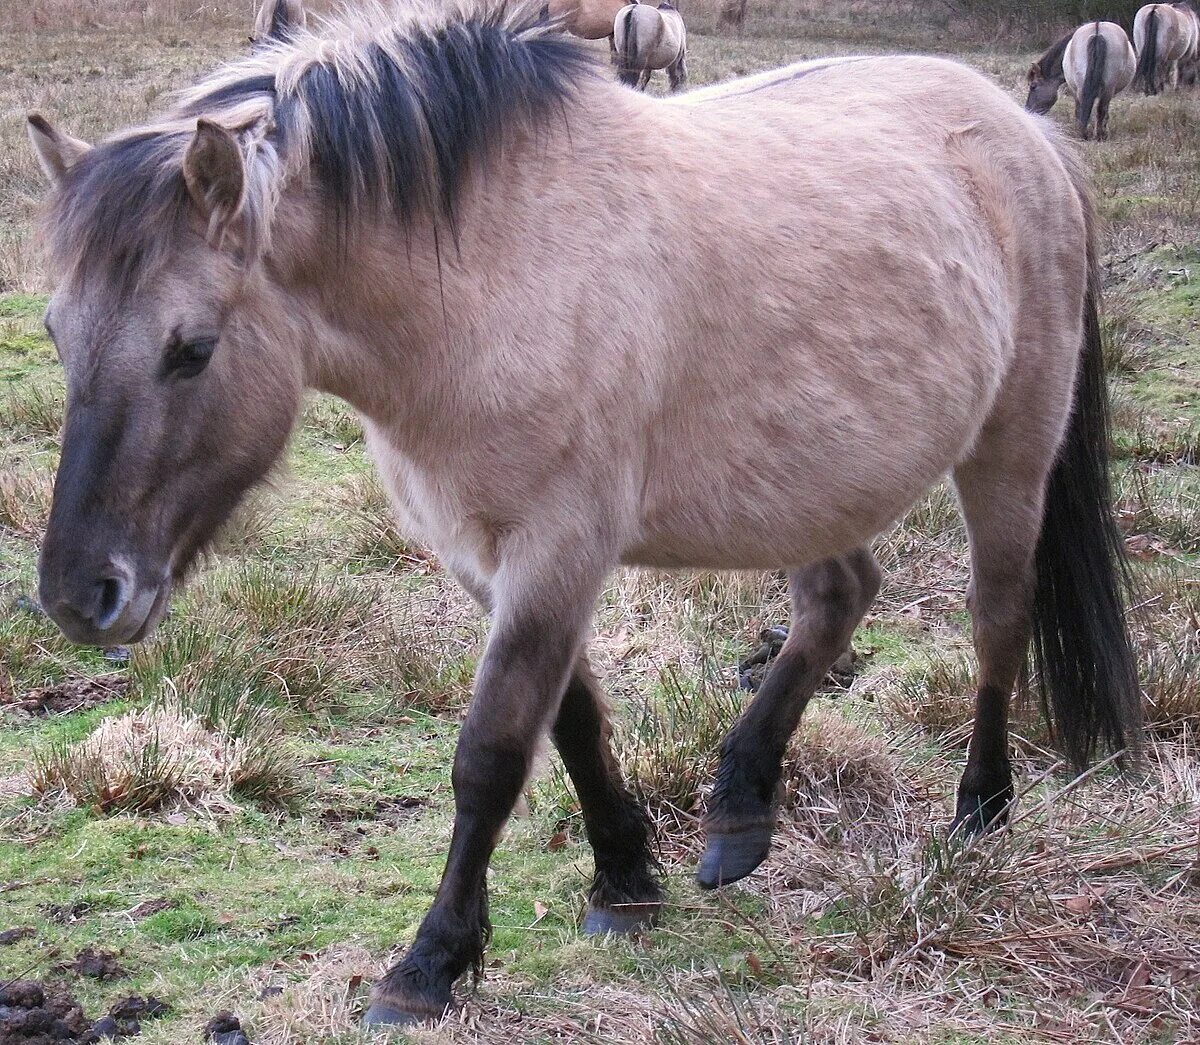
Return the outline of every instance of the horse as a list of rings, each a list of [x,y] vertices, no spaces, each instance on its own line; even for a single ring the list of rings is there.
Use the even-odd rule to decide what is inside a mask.
[[[1189,0],[1177,0],[1171,5],[1182,14],[1190,25],[1189,45],[1178,65],[1178,85],[1194,85],[1197,81],[1200,64],[1200,15]]]
[[[1040,114],[1048,113],[1057,101],[1059,92],[1065,81],[1065,74],[1063,68],[1063,57],[1067,46],[1074,33],[1069,31],[1048,48],[1030,67],[1027,74],[1028,93],[1025,105],[1026,110]]]
[[[1192,15],[1170,4],[1156,3],[1144,6],[1137,11],[1134,23],[1133,41],[1138,58],[1134,81],[1141,84],[1145,95],[1159,94],[1168,81],[1173,86],[1178,86],[1180,61],[1187,57],[1196,28]]]
[[[31,113],[28,134],[51,188],[43,223],[54,290],[43,319],[66,370],[67,404],[59,467],[38,568],[42,606],[74,642],[109,645],[146,639],[217,529],[284,453],[307,388],[342,397],[364,420],[369,447],[396,510],[491,617],[453,763],[454,823],[442,882],[407,951],[373,987],[366,1026],[402,1025],[442,1017],[461,975],[482,970],[489,931],[486,868],[548,731],[577,793],[595,865],[581,927],[585,933],[646,932],[664,903],[650,825],[613,758],[606,707],[585,651],[594,605],[617,566],[787,570],[794,620],[772,670],[721,745],[697,879],[707,889],[743,879],[769,856],[783,753],[807,703],[875,597],[882,575],[868,543],[949,473],[968,528],[973,571],[967,593],[979,666],[975,716],[952,829],[973,835],[1003,823],[1014,800],[1006,711],[1030,649],[1057,743],[1077,766],[1103,748],[1136,749],[1142,712],[1125,611],[1123,542],[1112,515],[1094,215],[1086,175],[1069,145],[981,74],[945,59],[891,56],[815,60],[664,99],[629,90],[606,76],[592,50],[523,9],[481,4],[368,6],[225,65],[176,97],[158,118],[90,146]]]
[[[611,47],[613,42],[614,22],[617,14],[628,0],[548,0],[543,9],[544,18],[553,20],[575,36],[590,40],[608,39]]]
[[[672,92],[682,89],[686,82],[686,30],[681,14],[667,2],[660,3],[656,8],[636,0],[619,10],[614,21],[614,41],[621,81],[643,91],[649,83],[655,69],[666,69]]]
[[[1067,86],[1076,101],[1075,110],[1076,124],[1081,137],[1088,138],[1093,108],[1096,114],[1096,136],[1098,140],[1106,140],[1110,104],[1113,97],[1131,84],[1136,68],[1136,55],[1125,31],[1117,23],[1096,21],[1080,27],[1071,37],[1064,54],[1063,67]]]
[[[286,41],[292,34],[306,25],[306,13],[302,0],[264,0],[257,13],[249,42],[255,46],[263,46],[272,41]]]

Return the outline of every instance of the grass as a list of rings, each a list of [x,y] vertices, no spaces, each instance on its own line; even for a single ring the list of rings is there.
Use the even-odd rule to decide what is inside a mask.
[[[1105,222],[1105,356],[1116,394],[1115,473],[1138,583],[1135,630],[1152,733],[1144,766],[1131,776],[1104,767],[1078,782],[1063,778],[1033,712],[1016,711],[1019,810],[1010,829],[970,846],[944,836],[972,712],[965,538],[950,486],[936,488],[876,543],[885,587],[855,641],[861,673],[816,697],[785,761],[782,825],[770,861],[738,888],[700,894],[690,881],[700,842],[696,819],[720,738],[744,700],[734,666],[788,610],[780,576],[619,572],[598,607],[592,661],[615,706],[618,753],[658,824],[669,899],[661,930],[636,941],[585,941],[576,928],[591,867],[576,802],[552,755],[507,831],[489,878],[495,935],[485,979],[455,1020],[412,1040],[464,1042],[1169,1042],[1200,1036],[1197,730],[1200,726],[1200,476],[1196,466],[1200,412],[1200,253],[1200,95],[1117,99],[1109,144],[1087,143]],[[0,929],[31,924],[36,935],[0,950],[0,982],[19,974],[62,979],[93,1013],[129,992],[163,996],[172,1013],[144,1026],[147,1045],[193,1040],[218,1009],[236,1010],[257,1043],[366,1042],[355,1026],[368,983],[412,935],[438,884],[452,814],[450,759],[486,622],[428,554],[397,531],[351,411],[324,397],[310,402],[283,472],[242,511],[156,637],[123,668],[70,645],[18,598],[32,594],[63,415],[62,373],[39,323],[49,285],[36,251],[33,212],[43,186],[25,144],[20,113],[39,107],[87,139],[139,119],[171,88],[245,44],[248,1],[31,0],[0,33],[0,201],[0,898]],[[804,56],[902,49],[958,54],[1018,93],[1037,33],[999,31],[1006,17],[964,18],[962,5],[753,2],[744,34],[715,34],[717,0],[693,0],[691,68],[698,85]],[[111,704],[43,717],[4,708],[11,697],[117,672],[130,683]],[[105,984],[53,972],[53,964],[87,946],[117,950],[129,979]]]

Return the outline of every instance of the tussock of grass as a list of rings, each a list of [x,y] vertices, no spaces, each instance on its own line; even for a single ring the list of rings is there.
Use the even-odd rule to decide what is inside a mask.
[[[0,399],[0,431],[4,431],[10,438],[15,435],[52,439],[57,438],[63,424],[65,408],[65,393],[59,385],[51,387],[44,382],[34,383],[24,383],[6,392]]]
[[[707,675],[693,681],[676,667],[662,670],[657,688],[639,706],[628,708],[618,723],[614,741],[617,753],[639,798],[658,816],[670,818],[676,811],[687,813],[697,808],[702,789],[710,783],[721,739],[732,726],[741,707],[740,694],[727,683]]]
[[[240,706],[220,708],[220,714],[207,718],[193,712],[184,702],[176,699],[103,721],[89,737],[77,743],[56,743],[36,753],[30,775],[34,793],[43,796],[64,795],[83,807],[102,814],[120,812],[149,813],[168,808],[198,808],[213,812],[232,812],[239,798],[282,803],[300,792],[297,760],[281,742],[282,735],[273,714],[244,700]]]
[[[1116,494],[1119,519],[1126,532],[1159,538],[1167,545],[1186,553],[1200,552],[1200,492],[1194,476],[1167,471],[1153,471],[1131,467],[1118,476]]]
[[[345,506],[349,519],[349,557],[362,565],[391,570],[400,569],[429,568],[430,560],[427,552],[401,532],[383,486],[373,471],[365,475],[355,476],[343,484],[339,492],[339,501]]]
[[[257,696],[308,712],[344,709],[383,697],[391,704],[418,704],[432,710],[461,706],[470,683],[471,665],[468,658],[476,638],[473,630],[433,633],[417,624],[408,626],[421,601],[415,596],[399,598],[393,590],[366,578],[289,571],[265,565],[244,564],[211,577],[196,598],[206,609],[166,623],[155,643],[137,651],[131,665],[132,676],[141,693],[154,694],[166,678],[180,691],[253,691]]]
[[[898,797],[905,789],[886,741],[840,713],[818,705],[807,710],[784,760],[782,778],[785,789],[784,808],[795,823],[821,837],[834,838],[849,826],[857,829],[893,813]]]
[[[17,535],[28,538],[40,537],[49,516],[53,485],[50,476],[43,470],[29,467],[8,459],[0,457],[0,530],[8,530]]]

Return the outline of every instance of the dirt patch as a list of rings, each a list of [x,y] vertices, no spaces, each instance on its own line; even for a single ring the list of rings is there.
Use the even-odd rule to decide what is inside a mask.
[[[35,935],[36,931],[33,927],[27,926],[22,926],[0,931],[0,946],[8,946]]]
[[[72,676],[60,683],[31,690],[20,696],[5,699],[0,704],[0,708],[21,712],[31,716],[45,716],[53,714],[65,714],[93,708],[119,699],[125,695],[129,687],[129,679],[125,674],[115,672],[93,677]]]
[[[427,800],[419,797],[406,795],[380,798],[371,805],[363,806],[351,806],[329,807],[320,814],[320,820],[325,827],[333,828],[362,821],[367,826],[380,824],[395,827],[411,818],[415,810],[425,805]]]
[[[373,845],[364,845],[364,841],[381,828],[395,828],[412,817],[415,810],[426,804],[426,800],[413,796],[383,797],[369,806],[330,807],[324,810],[320,816],[321,824],[337,836],[331,850],[338,856],[356,856],[370,860],[379,859],[379,850]]]
[[[73,904],[57,904],[43,905],[40,909],[50,921],[60,924],[70,924],[80,920],[92,912],[92,904],[87,901],[79,901]]]
[[[60,966],[61,970],[72,972],[80,976],[104,981],[122,978],[129,974],[120,964],[116,952],[98,951],[90,947],[86,947],[79,951],[73,961]]]
[[[142,920],[160,912],[173,909],[178,905],[175,901],[164,897],[151,899],[140,902],[127,912],[128,917],[135,920]]]

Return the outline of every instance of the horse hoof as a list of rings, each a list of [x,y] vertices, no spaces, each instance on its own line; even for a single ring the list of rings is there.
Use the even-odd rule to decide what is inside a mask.
[[[974,838],[998,829],[1007,823],[1013,795],[1009,792],[1005,794],[994,795],[986,799],[974,794],[960,794],[957,801],[956,812],[948,830],[951,837],[959,836],[968,839]]]
[[[595,936],[607,934],[622,935],[632,935],[652,928],[656,925],[661,904],[657,902],[632,903],[610,906],[600,906],[589,903],[582,922],[581,930],[584,935]]]
[[[439,1010],[436,1006],[418,1003],[410,1007],[401,999],[384,997],[373,1000],[369,1006],[361,1022],[364,1027],[381,1027],[410,1028],[425,1024],[432,1024],[442,1018],[450,1007],[449,1002]]]
[[[709,832],[706,846],[697,873],[697,882],[702,889],[715,889],[739,880],[752,872],[765,860],[769,852],[772,830],[768,825],[729,832]]]

